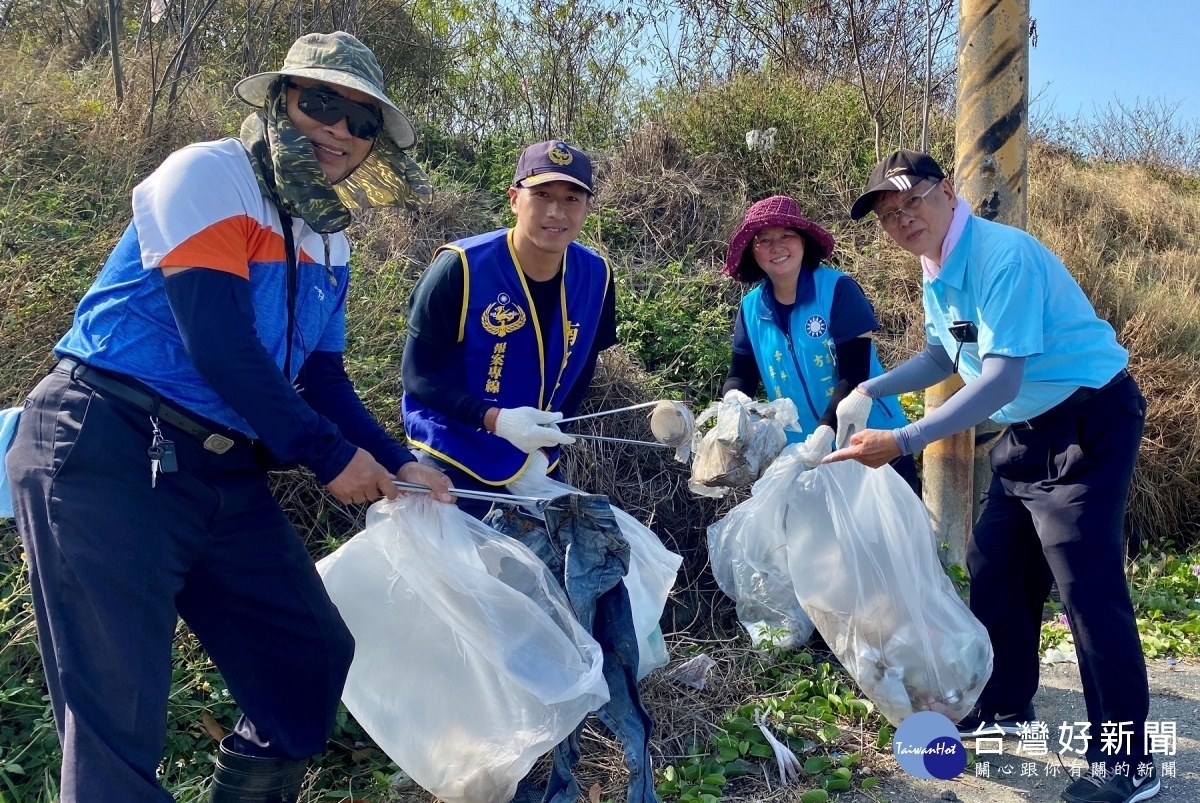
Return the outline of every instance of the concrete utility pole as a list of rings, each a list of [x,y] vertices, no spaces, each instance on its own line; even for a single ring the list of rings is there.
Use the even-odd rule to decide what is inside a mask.
[[[1027,122],[1028,118],[1029,0],[960,0],[954,184],[958,194],[969,201],[977,215],[1024,229],[1027,221]],[[931,445],[924,452],[925,497],[940,541],[946,545],[942,556],[945,563],[965,565],[965,544],[977,511],[978,494],[991,481],[987,453],[998,427],[989,423]],[[926,410],[934,409],[963,385],[956,375],[926,392]]]

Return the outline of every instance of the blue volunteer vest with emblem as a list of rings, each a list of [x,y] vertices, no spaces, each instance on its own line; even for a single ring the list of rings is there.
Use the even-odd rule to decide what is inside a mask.
[[[845,274],[821,264],[810,275],[813,292],[798,293],[789,320],[790,336],[776,324],[773,315],[774,301],[767,282],[762,282],[744,297],[742,303],[743,319],[769,400],[787,397],[792,399],[798,410],[801,433],[787,432],[789,442],[801,442],[815,430],[838,381],[835,346],[828,332],[836,283]],[[874,400],[867,426],[874,429],[895,429],[908,423],[895,396]],[[872,343],[870,377],[880,375],[883,371]],[[799,287],[804,288],[806,282],[803,276]]]
[[[571,242],[564,260],[558,315],[551,321],[539,321],[522,272],[519,268],[510,230],[502,229],[443,246],[459,253],[464,268],[464,305],[459,321],[459,341],[465,347],[463,372],[468,393],[500,408],[529,407],[557,411],[581,372],[593,342],[610,280],[606,260],[584,246]],[[403,401],[403,418],[408,438],[414,445],[455,466],[487,484],[504,486],[522,473],[530,457],[499,436],[455,421],[405,395]],[[547,449],[551,466],[557,462],[559,449]]]

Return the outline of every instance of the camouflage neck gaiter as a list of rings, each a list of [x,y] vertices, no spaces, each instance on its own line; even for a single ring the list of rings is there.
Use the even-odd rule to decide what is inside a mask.
[[[351,215],[317,161],[311,141],[293,125],[287,113],[286,91],[282,81],[276,81],[269,90],[264,107],[248,116],[241,126],[240,139],[249,156],[261,190],[288,215],[302,218],[317,234],[328,234],[341,231],[351,223]]]

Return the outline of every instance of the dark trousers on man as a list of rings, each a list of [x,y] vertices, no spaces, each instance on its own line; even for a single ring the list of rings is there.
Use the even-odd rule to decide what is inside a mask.
[[[269,493],[266,476],[247,441],[222,455],[205,450],[199,441],[162,422],[163,435],[175,443],[179,471],[159,474],[153,488],[148,450],[152,430],[148,415],[56,370],[43,380],[29,398],[7,461],[13,490],[17,526],[27,554],[40,647],[63,753],[61,802],[137,803],[172,800],[155,778],[164,747],[172,669],[171,644],[180,615],[210,654],[244,714],[236,732],[264,756],[299,760],[324,751],[353,651],[353,640],[325,592],[303,543]]]
[[[967,560],[972,582],[970,608],[989,632],[995,656],[993,674],[978,703],[988,713],[1023,712],[1038,688],[1039,664],[1038,651],[1043,609],[1052,581],[1056,582],[1075,642],[1090,729],[1087,756],[1089,762],[1130,762],[1129,774],[1136,775],[1138,761],[1145,761],[1144,727],[1149,705],[1147,675],[1124,570],[1123,518],[1144,422],[1145,401],[1133,379],[1125,372],[1097,391],[1084,390],[1027,424],[1010,426],[991,452],[992,482],[982,496],[980,516],[968,545]],[[1132,735],[1117,755],[1102,752],[1102,724],[1123,722]],[[1051,742],[1056,741],[1061,723],[1049,723]]]

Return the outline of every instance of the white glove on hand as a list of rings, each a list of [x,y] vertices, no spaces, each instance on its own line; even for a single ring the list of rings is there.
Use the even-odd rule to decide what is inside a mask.
[[[800,450],[800,461],[811,469],[819,465],[822,459],[830,453],[835,437],[835,431],[829,425],[821,425],[806,439]]]
[[[503,438],[528,455],[539,449],[574,443],[575,438],[562,432],[553,424],[562,418],[562,413],[546,411],[531,407],[501,408],[496,419],[495,434]]]
[[[840,450],[848,445],[852,435],[865,429],[868,417],[874,400],[857,388],[852,391],[837,405],[836,412],[838,427],[836,437],[836,448]]]
[[[746,405],[751,403],[752,401],[748,396],[738,389],[732,389],[724,395],[723,402],[737,402]]]
[[[539,479],[543,477],[548,473],[549,467],[548,457],[543,450],[539,449],[533,452],[521,476],[527,476]]]

